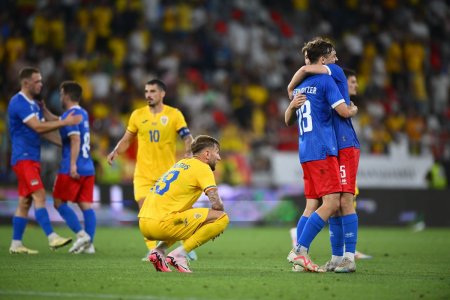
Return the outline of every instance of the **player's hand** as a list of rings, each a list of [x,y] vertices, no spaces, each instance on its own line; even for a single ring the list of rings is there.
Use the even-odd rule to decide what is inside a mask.
[[[75,125],[79,124],[82,120],[83,119],[81,115],[74,115],[75,112],[73,111],[71,112],[70,112],[64,120],[65,121],[65,125]]]
[[[352,116],[356,115],[358,111],[358,108],[351,100],[349,108],[352,113]]]
[[[111,167],[113,163],[113,162],[117,156],[118,154],[116,150],[113,150],[109,155],[108,153],[107,160],[108,163]]]
[[[290,103],[290,105],[291,109],[296,110],[299,108],[306,102],[307,98],[305,94],[303,94],[297,93],[294,97]]]
[[[71,165],[70,170],[70,177],[74,179],[79,179],[80,177],[80,176],[77,171],[77,166],[75,165]]]

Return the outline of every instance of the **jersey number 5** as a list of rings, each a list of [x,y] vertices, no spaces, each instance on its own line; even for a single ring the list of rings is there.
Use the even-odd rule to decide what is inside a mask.
[[[160,179],[159,179],[157,183],[155,188],[155,192],[160,195],[162,195],[168,191],[172,182],[176,180],[179,175],[180,171],[178,170],[173,170],[163,175],[164,176]]]
[[[300,135],[303,135],[303,133],[309,132],[313,130],[313,125],[311,113],[311,105],[309,100],[306,100],[299,110],[297,110],[297,115],[299,122],[299,129]]]

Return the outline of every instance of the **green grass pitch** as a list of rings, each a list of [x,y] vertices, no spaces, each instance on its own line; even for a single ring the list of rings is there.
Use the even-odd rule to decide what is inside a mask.
[[[9,255],[8,250],[12,228],[4,225],[0,230],[0,299],[149,299],[153,300],[238,299],[248,300],[253,299],[365,299],[450,299],[450,229],[428,229],[415,233],[406,228],[360,228],[358,249],[373,255],[374,259],[357,262],[357,272],[353,274],[334,274],[292,273],[286,258],[291,246],[288,228],[270,227],[246,228],[231,227],[219,238],[197,249],[199,260],[191,263],[193,274],[171,273],[157,273],[149,263],[140,262],[146,251],[138,227],[98,228],[95,240],[97,251],[96,255],[72,255],[67,253],[68,247],[54,252],[49,250],[43,232],[37,227],[29,226],[25,234],[24,244],[41,252],[37,255]],[[327,230],[323,230],[313,243],[310,253],[315,262],[323,264],[330,255]],[[66,235],[72,234],[64,227],[56,227],[57,232]]]

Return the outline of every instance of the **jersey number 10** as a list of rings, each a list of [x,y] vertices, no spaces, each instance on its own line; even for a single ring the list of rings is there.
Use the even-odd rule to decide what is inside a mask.
[[[149,132],[150,142],[159,142],[160,138],[160,134],[159,130],[150,130]]]

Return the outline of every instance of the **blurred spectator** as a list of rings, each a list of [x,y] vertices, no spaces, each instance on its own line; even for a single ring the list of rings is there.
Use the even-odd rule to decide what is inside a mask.
[[[16,76],[24,65],[37,65],[43,72],[46,103],[57,112],[59,108],[59,82],[73,78],[83,86],[83,104],[91,113],[93,144],[101,168],[101,153],[108,152],[122,132],[127,116],[141,97],[139,90],[148,79],[159,77],[168,84],[167,102],[181,108],[185,114],[194,135],[203,133],[218,137],[228,152],[224,180],[232,184],[256,184],[263,181],[272,152],[296,150],[297,129],[284,127],[282,114],[287,103],[286,86],[293,73],[304,63],[299,51],[304,42],[318,35],[327,36],[335,42],[340,66],[358,70],[359,96],[357,100],[360,111],[354,122],[361,144],[362,153],[401,155],[407,146],[409,154],[417,155],[430,153],[450,167],[450,78],[450,6],[446,0],[414,1],[347,1],[339,2],[298,0],[286,1],[240,0],[221,1],[217,0],[183,1],[139,0],[102,1],[7,1],[7,10],[0,12],[0,113],[10,96],[18,90]],[[0,157],[8,158],[9,144],[2,133],[7,126],[0,118]],[[131,154],[118,168],[133,169],[133,158]],[[10,178],[10,169],[1,165],[0,178]],[[115,178],[111,172],[111,182],[130,179]]]

